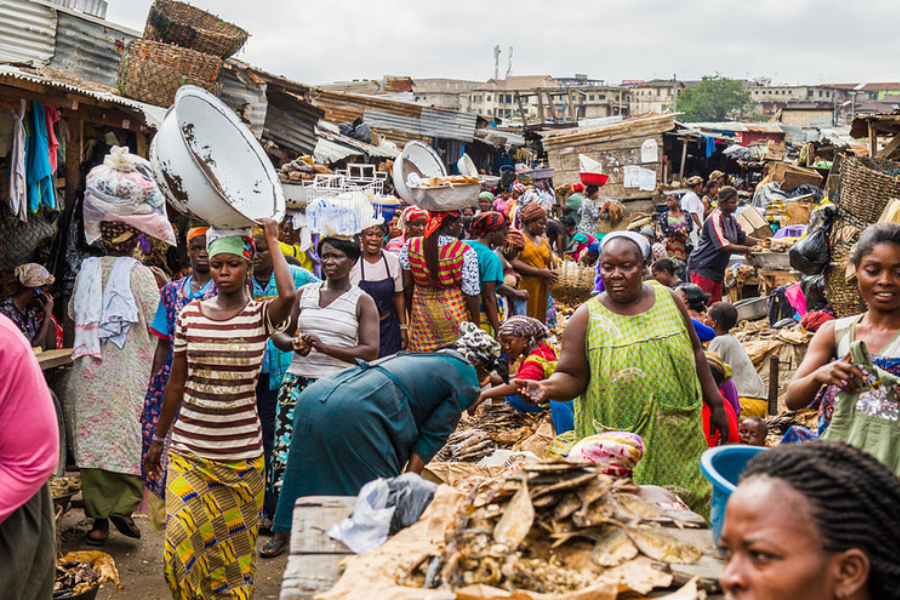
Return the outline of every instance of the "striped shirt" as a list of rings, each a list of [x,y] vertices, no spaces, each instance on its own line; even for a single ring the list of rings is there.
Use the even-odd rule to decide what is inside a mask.
[[[184,308],[177,319],[173,351],[175,356],[186,355],[188,370],[182,406],[172,432],[172,448],[179,452],[192,454],[206,459],[230,462],[257,458],[263,454],[260,419],[257,412],[255,390],[268,340],[276,329],[270,322],[268,311],[271,301],[259,302],[252,299],[239,314],[229,320],[214,320],[204,315],[199,301],[193,301]]]

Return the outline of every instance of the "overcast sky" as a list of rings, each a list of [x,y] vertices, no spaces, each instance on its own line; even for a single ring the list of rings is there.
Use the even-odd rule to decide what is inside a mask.
[[[507,2],[460,0],[438,2],[431,0],[194,0],[195,4],[245,28],[252,36],[237,57],[268,71],[309,84],[355,79],[380,79],[384,74],[486,80],[494,75],[493,46],[502,47],[500,74],[506,73],[507,47],[513,46],[512,75],[548,74],[561,77],[582,73],[615,84],[624,79],[680,78],[693,79],[718,72],[729,77],[769,77],[782,84],[900,81],[900,64],[896,52],[896,25],[900,20],[900,3],[896,0],[645,0],[519,0]],[[152,0],[109,0],[108,20],[142,30]]]

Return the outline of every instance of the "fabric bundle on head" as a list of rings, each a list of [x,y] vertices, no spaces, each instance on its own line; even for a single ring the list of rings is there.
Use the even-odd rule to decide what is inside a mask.
[[[518,214],[523,224],[528,224],[539,220],[548,216],[547,212],[538,202],[533,202],[523,207]]]
[[[457,351],[466,356],[471,363],[480,362],[487,371],[496,371],[504,381],[508,384],[508,368],[505,362],[500,359],[501,351],[500,343],[472,322],[466,321],[461,324],[462,336],[454,343],[445,347]]]
[[[573,185],[572,183],[572,188],[573,192],[578,193],[583,193],[585,188],[583,184],[581,183],[574,183]]]
[[[521,315],[517,315],[509,317],[501,323],[499,330],[499,335],[505,335],[524,338],[536,341],[540,341],[549,337],[550,333],[548,328],[538,320],[533,318]]]
[[[719,178],[725,176],[725,173],[719,170],[714,170],[709,176],[709,180],[714,180]]]
[[[628,432],[605,432],[584,438],[574,445],[565,458],[570,462],[589,462],[598,465],[604,474],[614,478],[631,478],[635,467],[642,457],[644,452],[644,444],[641,436]]]
[[[100,236],[105,247],[115,252],[119,253],[130,254],[139,242],[140,231],[122,222],[116,221],[101,221],[99,224]]]
[[[499,231],[509,226],[509,221],[507,217],[501,213],[492,211],[490,212],[485,212],[475,218],[471,225],[471,231],[479,237],[483,237],[495,231]]]
[[[15,268],[14,273],[17,280],[22,287],[35,288],[47,285],[52,285],[55,281],[55,277],[43,266],[36,263],[26,263]]]
[[[507,235],[505,246],[505,250],[510,253],[516,250],[521,250],[525,248],[526,244],[526,240],[524,234],[517,229],[510,229]]]
[[[367,196],[360,192],[347,192],[331,198],[318,198],[309,203],[306,209],[306,213],[312,232],[318,234],[322,237],[329,237],[349,240],[364,230],[383,223],[383,217],[375,215],[375,210]]]
[[[460,211],[436,212],[429,211],[429,220],[424,233],[424,237],[429,237],[435,233],[443,224],[448,217],[459,218],[460,216]]]
[[[189,244],[191,240],[199,236],[206,236],[209,229],[209,227],[201,226],[203,227],[193,227],[188,230],[186,236],[186,242]]]
[[[694,176],[687,178],[684,182],[688,187],[692,188],[699,185],[703,184],[703,178],[699,176]]]
[[[601,251],[610,243],[614,240],[622,238],[630,240],[637,245],[645,259],[650,258],[651,248],[650,243],[644,235],[633,231],[614,231],[605,235],[600,245]]]
[[[236,255],[250,261],[255,251],[255,241],[252,236],[250,228],[238,229],[223,229],[209,228],[206,233],[207,239],[207,249],[209,260],[219,254],[227,253]]]

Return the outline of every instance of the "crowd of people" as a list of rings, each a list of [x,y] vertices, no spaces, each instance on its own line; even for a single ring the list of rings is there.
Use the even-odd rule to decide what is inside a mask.
[[[738,193],[713,172],[708,182],[692,177],[685,197],[669,194],[655,227],[629,232],[610,224],[621,220],[622,205],[578,184],[560,190],[517,183],[481,194],[468,211],[434,213],[409,206],[384,223],[376,216],[354,236],[318,236],[303,250],[290,224],[261,218],[259,227],[240,234],[198,224],[182,236],[190,269],[171,283],[136,259],[145,232],[118,220],[99,223],[106,256],[83,261],[67,310],[75,326],[74,365],[67,392],[67,415],[90,528],[84,543],[102,547],[114,530],[136,540],[143,534],[132,517],[147,493],[152,528],[165,530],[165,581],[177,598],[253,597],[257,559],[279,556],[289,544],[295,499],[313,495],[354,495],[372,479],[421,472],[448,440],[464,412],[500,402],[522,412],[548,412],[556,434],[582,439],[610,430],[638,435],[645,449],[632,477],[638,485],[663,486],[702,516],[709,516],[712,487],[700,471],[700,456],[707,447],[728,443],[765,446],[767,389],[736,337],[737,310],[722,298],[722,279],[731,253],[747,254],[756,242],[737,224]],[[817,407],[821,415],[820,435],[832,442],[774,450],[751,462],[731,502],[721,542],[727,563],[721,584],[732,594],[749,589],[787,599],[794,583],[763,575],[759,554],[778,554],[804,560],[801,580],[829,568],[819,586],[846,598],[863,598],[859,590],[885,590],[898,565],[883,549],[830,522],[832,512],[848,513],[858,528],[870,528],[872,514],[889,514],[900,497],[895,395],[873,397],[872,378],[900,382],[900,226],[879,225],[866,231],[852,257],[868,312],[821,326],[787,393],[788,408]],[[21,349],[57,347],[61,333],[53,316],[52,275],[38,264],[17,268],[18,290],[0,306],[0,326],[21,336],[13,347],[0,348],[9,364],[34,362]],[[46,482],[53,443],[28,458],[21,445],[2,443],[9,432],[0,434],[0,482],[7,464],[29,475],[13,482],[14,500],[0,500],[0,556],[9,534],[46,535]],[[596,292],[567,319],[562,337],[553,334],[559,320],[550,291],[566,259],[597,269]],[[22,414],[21,391],[41,387],[27,368],[14,383],[6,367],[0,377],[0,416]],[[24,425],[50,440],[44,398]],[[850,489],[857,469],[886,486],[874,495]],[[16,554],[32,573],[44,569],[45,560],[31,546]],[[893,526],[873,537],[896,544],[900,537]],[[775,504],[795,506],[792,517],[768,509]],[[805,527],[787,534],[782,520],[791,518]],[[830,466],[848,471],[845,477],[826,473]]]

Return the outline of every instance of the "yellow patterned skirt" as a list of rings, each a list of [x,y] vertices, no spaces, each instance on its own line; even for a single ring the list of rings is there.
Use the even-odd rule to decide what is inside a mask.
[[[456,341],[461,335],[461,323],[470,319],[465,299],[460,287],[438,288],[426,288],[417,285],[414,290],[409,333],[410,344],[408,349],[412,352],[433,352],[445,345]]]
[[[258,528],[258,516],[262,508],[264,493],[264,456],[245,461],[219,462],[170,451],[167,474],[166,501],[165,576],[173,597],[179,599],[248,599],[253,597],[256,572],[255,548]]]

